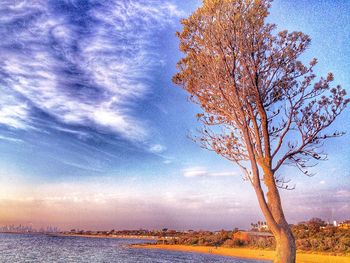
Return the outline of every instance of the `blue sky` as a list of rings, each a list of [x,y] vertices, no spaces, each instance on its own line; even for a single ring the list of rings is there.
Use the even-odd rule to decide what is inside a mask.
[[[209,152],[205,151],[188,139],[187,134],[198,126],[195,116],[199,109],[187,101],[187,94],[171,83],[171,77],[176,71],[175,65],[180,57],[175,31],[181,29],[179,18],[187,16],[200,5],[200,1],[156,1],[41,0],[34,1],[5,0],[0,3],[0,214],[0,224],[21,223],[39,225],[54,224],[64,228],[76,227],[87,228],[154,228],[167,227],[180,229],[195,228],[219,228],[248,227],[250,222],[262,219],[253,191],[234,165]],[[312,36],[312,44],[304,57],[305,61],[318,57],[317,75],[325,75],[332,70],[336,81],[349,91],[350,49],[350,1],[297,1],[275,0],[268,20],[277,23],[279,29],[302,31]],[[296,190],[282,193],[289,221],[295,222],[316,216],[329,220],[343,220],[350,214],[350,176],[348,167],[350,163],[349,133],[341,138],[326,143],[324,147],[329,156],[329,161],[320,164],[313,170],[318,174],[311,178],[306,178],[293,169],[287,168],[282,172],[296,184]],[[350,131],[348,108],[331,129]]]

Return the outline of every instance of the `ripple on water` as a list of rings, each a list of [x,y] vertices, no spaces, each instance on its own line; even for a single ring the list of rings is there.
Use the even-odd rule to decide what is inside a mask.
[[[265,263],[270,261],[249,260],[204,254],[185,252],[127,248],[127,245],[131,244],[145,242],[141,240],[112,239],[96,238],[70,237],[55,237],[43,235],[7,234],[0,234],[0,262],[23,263],[37,262],[44,263],[118,263],[134,263],[138,262],[147,263],[238,263]]]

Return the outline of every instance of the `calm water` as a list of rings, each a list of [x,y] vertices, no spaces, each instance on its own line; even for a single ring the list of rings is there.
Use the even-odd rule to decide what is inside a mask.
[[[84,263],[96,262],[101,263],[133,263],[137,262],[148,263],[193,263],[197,262],[216,263],[260,263],[269,261],[264,261],[237,259],[226,257],[193,253],[176,252],[168,251],[128,248],[127,244],[140,243],[144,241],[136,240],[112,239],[84,238],[80,237],[53,237],[42,235],[27,235],[5,234],[0,234],[0,263],[31,262],[40,263],[53,262],[57,262],[67,263],[71,262]]]

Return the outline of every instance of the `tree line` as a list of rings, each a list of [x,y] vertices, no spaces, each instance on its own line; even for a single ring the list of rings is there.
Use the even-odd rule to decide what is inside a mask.
[[[298,251],[315,252],[324,252],[336,255],[341,254],[350,254],[350,229],[343,229],[332,225],[328,225],[320,219],[315,218],[306,222],[302,222],[295,225],[291,225],[291,229],[296,240],[296,247]],[[214,232],[208,231],[195,231],[178,233],[176,237],[171,238],[165,241],[161,240],[157,241],[160,243],[188,245],[200,246],[227,247],[246,247],[264,249],[275,249],[276,244],[274,237],[266,237],[254,238],[247,241],[243,241],[240,239],[235,239],[234,236],[240,230],[236,229],[231,231],[227,231],[223,230]],[[252,230],[255,230],[255,223]]]

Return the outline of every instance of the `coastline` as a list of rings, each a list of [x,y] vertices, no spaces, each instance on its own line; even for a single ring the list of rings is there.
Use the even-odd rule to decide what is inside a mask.
[[[275,252],[271,250],[264,250],[245,248],[226,248],[222,247],[214,248],[216,247],[199,246],[177,245],[162,245],[154,244],[156,245],[144,244],[131,245],[132,248],[152,249],[156,249],[176,251],[190,252],[210,254],[225,256],[241,258],[263,260],[273,260]],[[334,256],[321,254],[309,253],[305,253],[297,252],[297,263],[346,263],[350,262],[350,256]]]
[[[98,235],[90,234],[92,235],[80,234],[54,234],[51,236],[66,237],[75,237],[94,238],[101,238],[120,239],[132,239],[149,240],[153,240],[155,241],[159,238],[155,236],[146,236],[120,235]]]

